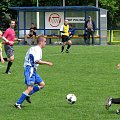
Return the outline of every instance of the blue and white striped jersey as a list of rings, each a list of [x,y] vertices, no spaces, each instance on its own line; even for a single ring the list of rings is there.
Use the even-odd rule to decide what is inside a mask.
[[[26,54],[24,63],[24,67],[29,66],[30,66],[36,69],[38,68],[39,64],[36,64],[36,61],[41,60],[42,60],[42,48],[41,50],[40,46],[37,45],[37,46],[32,47],[28,50]]]

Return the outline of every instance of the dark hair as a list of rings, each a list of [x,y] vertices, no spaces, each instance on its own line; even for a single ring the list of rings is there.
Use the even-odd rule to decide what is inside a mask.
[[[73,26],[70,22],[69,26],[73,27]]]
[[[45,36],[43,35],[39,35],[37,39],[37,44],[38,44],[44,40]]]
[[[15,21],[16,23],[16,20],[15,19],[11,19],[10,18],[9,23],[11,23],[11,21]]]
[[[88,18],[93,18],[90,16],[88,16]]]
[[[75,25],[70,23],[69,25],[70,27],[75,28]]]

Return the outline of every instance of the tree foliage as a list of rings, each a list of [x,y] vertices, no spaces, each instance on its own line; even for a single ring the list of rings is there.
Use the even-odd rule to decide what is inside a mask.
[[[63,0],[34,0],[29,0],[29,3],[28,0],[1,0],[0,3],[0,18],[2,18],[6,19],[6,15],[9,15],[11,19],[12,18],[17,18],[17,12],[15,11],[10,10],[9,7],[14,6],[37,6],[37,1],[38,1],[40,7],[41,6],[62,6],[63,4]],[[120,0],[99,0],[99,7],[103,8],[108,10],[108,16],[109,22],[112,21],[112,23],[116,24],[119,23],[120,15],[119,10],[120,12]],[[95,6],[96,4],[96,0],[65,0],[65,5],[68,6]]]
[[[120,9],[120,4],[118,0],[100,0],[100,7],[104,8],[108,10],[108,22],[109,22],[111,23],[107,25],[112,25],[113,23],[115,27],[116,25],[119,21],[118,16],[120,15],[118,14]]]

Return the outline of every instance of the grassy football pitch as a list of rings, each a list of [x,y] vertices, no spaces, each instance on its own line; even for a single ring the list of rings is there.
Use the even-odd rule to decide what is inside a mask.
[[[60,52],[61,46],[47,46],[43,50],[43,60],[48,60],[53,62],[55,66],[51,67],[43,65],[39,66],[37,71],[42,77],[46,84],[45,88],[35,94],[31,96],[32,104],[29,104],[25,101],[23,104],[24,108],[20,110],[17,109],[13,106],[19,97],[26,87],[24,83],[23,69],[24,57],[29,46],[20,46],[14,45],[15,53],[15,61],[11,69],[12,74],[8,75],[4,74],[6,67],[7,63],[4,64],[0,63],[0,120],[119,120],[120,116],[115,114],[116,109],[119,109],[120,107],[119,105],[113,105],[108,112],[104,106],[105,101],[108,96],[115,97],[120,97],[120,70],[116,70],[116,66],[120,61],[120,46],[72,46],[68,55],[67,53],[61,54]],[[65,99],[67,94],[72,93],[76,95],[77,99],[76,103],[72,105],[68,104]]]

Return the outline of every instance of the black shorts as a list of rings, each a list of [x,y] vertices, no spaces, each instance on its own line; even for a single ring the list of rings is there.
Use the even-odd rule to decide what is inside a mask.
[[[36,36],[36,33],[32,33],[34,34],[29,34],[30,37],[34,36],[32,35]]]
[[[12,46],[7,44],[4,45],[5,52],[8,58],[9,58],[14,55],[14,49],[12,44]]]
[[[70,38],[69,36],[62,35],[62,42],[67,42],[71,39]]]
[[[29,34],[30,37],[34,36],[32,35],[34,34]]]

